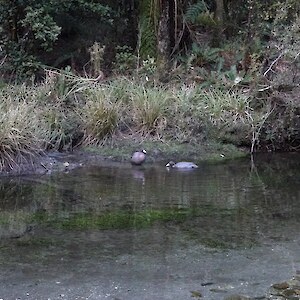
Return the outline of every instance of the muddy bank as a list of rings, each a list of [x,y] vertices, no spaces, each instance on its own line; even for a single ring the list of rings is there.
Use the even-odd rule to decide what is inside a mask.
[[[164,165],[171,160],[176,161],[180,161],[185,160],[198,162],[202,161],[213,162],[222,162],[229,160],[245,157],[249,155],[249,149],[243,148],[238,148],[229,144],[217,144],[213,143],[202,145],[167,143],[146,142],[142,145],[134,143],[131,145],[129,140],[124,143],[122,142],[112,146],[94,147],[86,149],[80,149],[68,152],[49,151],[39,156],[28,159],[24,158],[19,162],[0,172],[0,176],[45,174],[48,175],[57,172],[67,172],[81,167],[94,165],[96,166],[105,162],[116,162],[129,163],[131,155],[135,150],[147,149],[147,158],[145,164],[160,163]]]
[[[8,168],[0,173],[0,176],[32,175],[49,175],[54,173],[63,172],[68,172],[72,170],[86,166],[97,165],[106,161],[113,161],[113,159],[100,154],[96,154],[86,151],[62,152],[54,151],[56,152],[48,152],[42,155],[36,157],[30,160],[25,160],[16,166],[12,168]]]

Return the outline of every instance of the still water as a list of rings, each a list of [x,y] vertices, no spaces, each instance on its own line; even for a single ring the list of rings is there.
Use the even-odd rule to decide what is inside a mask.
[[[73,170],[68,173],[40,176],[2,178],[0,183],[0,299],[122,299],[126,300],[145,299],[225,299],[234,293],[262,300],[270,285],[292,278],[296,274],[300,275],[300,154],[283,155],[277,154],[256,157],[253,164],[247,159],[219,164],[200,164],[198,169],[188,171],[168,170],[161,164],[147,164],[142,167],[133,167],[126,163],[110,163]]]

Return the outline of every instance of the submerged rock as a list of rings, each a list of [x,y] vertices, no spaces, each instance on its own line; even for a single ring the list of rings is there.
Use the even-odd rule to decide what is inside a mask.
[[[284,281],[279,283],[274,283],[267,292],[266,295],[259,297],[255,297],[253,298],[242,295],[236,294],[234,294],[224,297],[224,300],[300,300],[300,277],[297,273],[291,280]]]
[[[283,300],[287,299],[292,300],[299,300],[300,298],[300,276],[296,275],[290,280],[279,283],[276,283],[272,285],[268,292],[267,299],[274,299]]]
[[[191,297],[197,298],[201,298],[202,297],[202,293],[199,291],[191,291]]]
[[[249,298],[249,297],[236,294],[232,294],[234,295],[230,295],[224,298],[224,300],[249,300],[252,298]]]

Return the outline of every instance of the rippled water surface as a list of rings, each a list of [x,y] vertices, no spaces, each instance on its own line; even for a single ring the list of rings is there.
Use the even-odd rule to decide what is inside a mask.
[[[149,163],[142,167],[134,167],[126,163],[108,163],[95,167],[85,167],[62,174],[11,178],[3,178],[0,183],[0,299],[188,299],[192,297],[206,299],[224,299],[233,293],[254,297],[263,297],[271,284],[288,279],[300,272],[300,154],[258,156],[253,164],[247,159],[221,164],[200,164],[198,169],[188,171],[168,170],[161,164],[154,165]]]

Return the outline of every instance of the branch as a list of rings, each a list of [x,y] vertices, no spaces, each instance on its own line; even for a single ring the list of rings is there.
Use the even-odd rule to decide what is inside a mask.
[[[286,50],[282,51],[279,55],[271,64],[268,69],[264,72],[263,76],[266,76],[269,71],[271,71],[272,68],[276,63],[286,52]]]
[[[2,60],[1,59],[0,66],[2,66],[4,64],[7,57],[7,56],[6,54]],[[1,49],[0,48],[0,50],[1,50]]]

